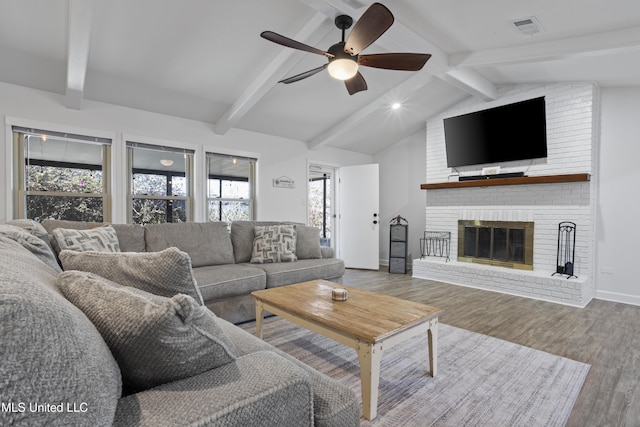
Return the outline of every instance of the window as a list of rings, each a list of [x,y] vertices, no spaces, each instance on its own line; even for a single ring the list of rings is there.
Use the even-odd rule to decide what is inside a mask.
[[[320,229],[320,241],[323,246],[331,246],[331,241],[334,216],[332,210],[333,190],[333,182],[332,177],[335,172],[332,168],[315,165],[310,165],[309,170],[308,197],[308,224]]]
[[[212,153],[207,153],[207,213],[209,221],[223,221],[228,223],[238,220],[252,220],[254,216],[254,201],[255,175],[256,159]]]
[[[38,220],[57,219],[101,222],[110,220],[110,201],[108,180],[111,139],[107,139],[42,130],[13,127],[13,137],[15,157],[15,166],[14,217]]]
[[[129,223],[141,224],[189,221],[193,219],[192,197],[193,191],[193,162],[194,152],[190,150],[152,145],[134,142],[127,142],[128,165],[129,175]]]

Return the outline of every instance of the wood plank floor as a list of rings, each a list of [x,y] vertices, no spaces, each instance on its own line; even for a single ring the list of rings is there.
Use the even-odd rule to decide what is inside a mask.
[[[446,310],[440,322],[590,364],[591,368],[568,422],[567,426],[640,426],[640,307],[598,300],[594,300],[584,309],[531,299],[415,278],[410,275],[390,274],[382,266],[380,271],[356,270],[348,269],[341,281],[345,285],[353,286],[435,306]]]

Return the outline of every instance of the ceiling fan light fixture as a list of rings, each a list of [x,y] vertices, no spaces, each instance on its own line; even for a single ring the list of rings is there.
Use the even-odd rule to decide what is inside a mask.
[[[358,71],[358,64],[354,60],[345,58],[336,58],[329,63],[328,67],[328,71],[330,76],[338,80],[347,80],[355,76]]]
[[[169,159],[161,159],[160,162],[162,165],[168,167],[173,165],[174,163],[174,161]]]

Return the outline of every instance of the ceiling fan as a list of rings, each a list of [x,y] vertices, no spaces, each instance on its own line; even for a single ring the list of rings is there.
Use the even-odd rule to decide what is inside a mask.
[[[346,15],[340,15],[335,18],[335,24],[342,32],[342,41],[331,46],[325,51],[320,50],[271,31],[265,31],[261,33],[261,37],[278,44],[288,47],[328,57],[328,63],[297,75],[284,79],[278,82],[287,84],[296,82],[318,73],[326,68],[331,76],[339,80],[343,80],[350,95],[367,89],[367,85],[362,75],[358,70],[359,66],[367,66],[377,68],[393,70],[416,71],[420,70],[431,56],[430,54],[407,53],[389,53],[360,55],[360,52],[377,40],[394,22],[394,17],[387,7],[379,3],[373,3],[362,15],[345,41],[345,30],[351,27],[354,19]]]

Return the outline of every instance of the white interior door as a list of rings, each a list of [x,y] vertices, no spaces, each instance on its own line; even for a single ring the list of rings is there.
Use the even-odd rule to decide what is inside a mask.
[[[339,168],[339,247],[338,256],[345,261],[345,267],[352,268],[379,270],[379,171],[378,164],[369,164]]]

